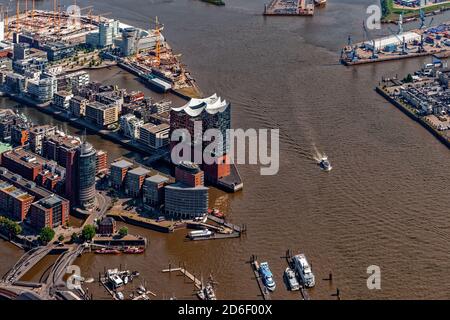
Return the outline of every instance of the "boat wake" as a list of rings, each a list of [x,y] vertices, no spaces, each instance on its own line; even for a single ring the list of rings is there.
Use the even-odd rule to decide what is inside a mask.
[[[320,152],[317,148],[315,144],[313,144],[312,158],[318,163],[320,163],[324,156],[325,157],[326,157],[325,153]]]

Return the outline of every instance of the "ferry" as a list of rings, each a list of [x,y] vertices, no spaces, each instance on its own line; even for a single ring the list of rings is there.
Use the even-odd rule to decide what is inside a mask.
[[[274,291],[276,287],[275,281],[273,280],[273,276],[271,271],[267,262],[262,262],[260,265],[258,270],[262,278],[262,280],[267,289],[271,291]]]
[[[323,155],[319,162],[319,164],[320,168],[324,171],[328,171],[327,172],[332,170],[332,167],[327,157],[327,156]]]
[[[296,278],[295,273],[292,269],[288,267],[285,271],[284,274],[285,279],[289,287],[289,290],[294,291],[299,290],[300,286],[298,281]]]
[[[205,230],[197,230],[189,232],[188,237],[192,240],[199,238],[208,238],[212,236],[213,234],[213,232],[207,229],[203,229]]]
[[[295,271],[299,277],[299,279],[304,286],[308,288],[311,288],[315,286],[315,277],[309,264],[304,254],[298,254],[293,257],[293,263]]]

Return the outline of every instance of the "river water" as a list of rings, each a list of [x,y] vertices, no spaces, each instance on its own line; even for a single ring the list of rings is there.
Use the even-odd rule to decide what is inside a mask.
[[[450,298],[450,253],[448,247],[450,232],[448,185],[450,153],[445,146],[374,92],[374,87],[383,76],[404,75],[419,68],[429,58],[424,58],[347,68],[338,64],[340,48],[351,34],[355,40],[363,40],[362,22],[371,0],[329,0],[326,8],[318,10],[314,17],[262,17],[264,0],[228,0],[226,7],[216,7],[195,0],[127,1],[95,1],[96,12],[108,12],[127,23],[142,27],[150,26],[150,19],[157,15],[165,25],[164,33],[174,50],[183,54],[182,59],[206,94],[217,93],[232,102],[233,128],[280,128],[280,170],[276,176],[260,176],[259,166],[243,165],[239,168],[245,183],[244,190],[236,195],[213,190],[210,204],[224,210],[236,224],[248,224],[248,235],[238,240],[185,242],[185,230],[168,235],[130,226],[131,232],[147,236],[151,242],[145,255],[108,257],[88,254],[78,260],[86,277],[95,277],[105,268],[122,266],[140,271],[148,286],[161,299],[174,295],[180,298],[193,298],[192,286],[176,275],[161,274],[162,268],[184,262],[190,272],[207,277],[211,271],[218,283],[217,294],[219,299],[259,299],[257,285],[247,261],[252,253],[269,262],[278,285],[273,299],[299,299],[299,293],[288,293],[282,282],[282,274],[287,264],[283,258],[286,249],[304,252],[312,263],[317,279],[317,286],[309,292],[312,299],[336,299],[331,295],[339,287],[342,299]],[[94,72],[92,77],[127,87],[139,88],[130,75],[113,68]],[[112,158],[122,155],[137,155],[98,137],[89,136],[95,147],[107,150]],[[367,290],[367,268],[370,264],[381,267],[381,290]],[[313,159],[314,148],[328,155],[334,168],[330,173],[320,172]],[[2,266],[14,263],[16,257],[5,254],[4,243],[0,243]],[[26,111],[37,122],[57,122],[34,110]],[[109,298],[102,288],[91,284],[90,289],[97,299]],[[323,281],[331,270],[334,283]],[[435,22],[449,19],[447,15],[435,17]],[[82,7],[93,3],[78,0]],[[414,28],[418,22],[405,26]],[[71,132],[76,130],[60,124]],[[378,35],[388,30],[373,32]]]

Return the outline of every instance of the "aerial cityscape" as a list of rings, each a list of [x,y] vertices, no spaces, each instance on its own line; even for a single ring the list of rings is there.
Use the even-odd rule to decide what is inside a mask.
[[[446,60],[450,55],[450,1],[426,0],[179,0],[168,1],[6,0],[0,3],[0,300],[187,300],[252,300],[268,303],[279,300],[450,299],[450,288],[448,239],[450,228],[446,157],[450,159],[450,68]],[[427,271],[426,284],[418,269]]]

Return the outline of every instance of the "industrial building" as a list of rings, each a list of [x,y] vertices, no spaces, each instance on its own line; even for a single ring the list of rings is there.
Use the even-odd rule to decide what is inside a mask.
[[[367,50],[373,51],[375,44],[375,50],[377,51],[384,50],[392,46],[400,46],[404,43],[408,44],[416,41],[420,42],[422,37],[418,33],[412,32],[404,32],[397,35],[392,35],[385,37],[365,42],[364,45]]]

